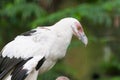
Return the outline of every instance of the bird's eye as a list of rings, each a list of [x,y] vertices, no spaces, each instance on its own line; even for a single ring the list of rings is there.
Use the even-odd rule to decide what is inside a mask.
[[[81,30],[81,29],[80,25],[78,28],[77,26],[77,30]]]
[[[81,32],[83,32],[83,30],[81,26],[77,26],[77,30]]]

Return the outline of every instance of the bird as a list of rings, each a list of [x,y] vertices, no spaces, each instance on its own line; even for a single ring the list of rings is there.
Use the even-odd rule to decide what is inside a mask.
[[[39,26],[29,31],[22,33],[17,36],[10,42],[6,44],[3,48],[0,53],[0,80],[37,80],[38,75],[48,71],[53,67],[58,60],[63,58],[64,57],[65,57],[67,49],[71,41],[73,35],[74,35],[85,44],[85,46],[87,45],[88,41],[88,39],[83,29],[81,23],[75,18],[71,17],[67,17],[60,20],[51,26],[43,26],[41,27]]]

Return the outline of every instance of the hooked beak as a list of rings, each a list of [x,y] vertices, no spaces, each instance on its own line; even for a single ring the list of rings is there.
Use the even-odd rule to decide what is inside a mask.
[[[86,47],[88,43],[88,39],[84,33],[85,32],[82,33],[78,33],[78,35],[77,35],[80,41],[81,40],[85,45]]]
[[[75,25],[77,26],[81,29],[80,30],[76,29],[74,25],[72,26],[73,32],[74,35],[78,37],[78,39],[82,41],[85,45],[86,47],[88,43],[88,39],[83,30],[83,29],[80,28],[81,25],[79,24]]]

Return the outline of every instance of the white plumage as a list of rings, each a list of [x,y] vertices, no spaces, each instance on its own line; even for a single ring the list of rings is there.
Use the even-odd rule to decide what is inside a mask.
[[[57,60],[63,58],[65,55],[68,45],[69,46],[73,34],[79,38],[86,45],[88,41],[87,42],[87,38],[85,35],[81,25],[76,19],[72,18],[64,18],[52,26],[44,27],[39,27],[28,32],[22,34],[18,36],[12,41],[7,44],[3,49],[1,52],[0,61],[0,80],[2,79],[5,80],[37,80],[38,73],[40,73],[40,74],[47,71],[53,67]]]

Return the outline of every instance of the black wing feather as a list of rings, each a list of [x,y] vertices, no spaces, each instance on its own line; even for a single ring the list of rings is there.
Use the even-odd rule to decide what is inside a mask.
[[[22,69],[22,71],[20,67],[18,71],[20,71],[16,74],[12,75],[12,76],[11,80],[23,80],[27,77],[28,73],[27,75],[28,70],[26,69]]]
[[[10,80],[24,80],[24,79],[26,76],[27,70],[22,70],[23,66],[26,62],[32,58],[32,57],[29,58],[25,60],[26,59],[18,58],[18,59],[13,57],[13,58],[6,57],[2,57],[2,55],[0,55],[0,80],[2,80],[13,68],[12,74],[11,72],[12,79]],[[20,77],[22,78],[19,78]]]
[[[28,59],[23,61],[18,64],[17,64],[15,68],[11,74],[12,76],[11,80],[24,80],[27,76],[28,75],[27,72],[28,70],[27,69],[23,69],[23,65],[29,60],[33,57],[31,57],[29,58]]]
[[[2,80],[14,67],[16,65],[20,62],[23,60],[21,59],[14,58],[10,59],[9,57],[4,57],[0,56],[0,80]]]
[[[30,30],[32,31],[28,31],[21,34],[21,35],[26,36],[31,36],[32,33],[36,32],[36,30]]]
[[[13,70],[10,75],[12,76],[11,79],[12,80],[23,80],[29,75],[27,74],[28,70],[27,69],[23,69],[23,65],[28,61],[34,57],[27,58],[29,59],[16,58],[12,57],[14,58],[4,57],[1,56],[3,55],[0,55],[0,80],[1,80],[12,70]],[[35,68],[37,70],[39,70],[40,66],[41,67],[45,60],[45,57],[43,57],[38,63]]]
[[[38,63],[36,67],[34,68],[37,70],[41,67],[45,60],[46,60],[44,56]]]

